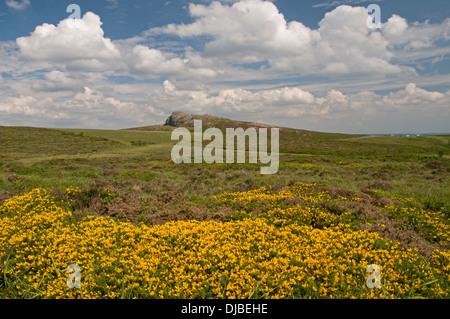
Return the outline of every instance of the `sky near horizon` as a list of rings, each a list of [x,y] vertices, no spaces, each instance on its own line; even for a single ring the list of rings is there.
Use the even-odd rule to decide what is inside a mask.
[[[237,120],[258,121],[278,126],[328,132],[375,134],[384,133],[450,133],[450,0],[349,0],[345,1],[325,0],[220,0],[154,0],[73,0],[67,1],[33,0],[0,0],[0,125],[19,126],[117,129],[160,124],[174,111],[221,116]],[[370,14],[367,9],[370,4],[379,5],[381,21],[379,28],[369,28]],[[74,3],[80,10],[66,11]]]

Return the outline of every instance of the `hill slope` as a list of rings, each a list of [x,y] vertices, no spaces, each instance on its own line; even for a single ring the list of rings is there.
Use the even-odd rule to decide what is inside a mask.
[[[450,136],[422,136],[402,137],[380,136],[372,136],[357,134],[329,133],[282,127],[279,127],[280,131],[280,153],[327,155],[332,155],[337,153],[341,156],[352,157],[379,157],[402,158],[411,154],[424,155],[443,155],[450,154]],[[175,111],[167,119],[164,125],[158,125],[132,128],[128,130],[145,131],[171,131],[177,127],[186,127],[193,131],[193,126],[194,120],[202,119],[202,125],[203,129],[214,127],[218,128],[223,132],[228,128],[240,128],[247,129],[251,127],[258,128],[265,127],[269,128],[274,126],[267,124],[244,121],[238,121],[206,114],[200,115],[189,114],[179,111]],[[267,132],[270,134],[270,128]]]

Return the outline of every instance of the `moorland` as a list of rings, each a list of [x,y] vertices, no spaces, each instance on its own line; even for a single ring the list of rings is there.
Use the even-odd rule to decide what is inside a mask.
[[[450,234],[450,135],[404,136],[374,136],[317,132],[280,127],[280,162],[278,172],[272,175],[260,175],[260,164],[217,164],[173,163],[170,153],[176,142],[171,140],[172,125],[155,125],[144,127],[114,130],[17,127],[0,127],[0,297],[5,298],[448,298],[450,294],[450,255],[448,251]],[[67,266],[75,263],[81,267],[81,289],[69,289],[66,284]],[[381,268],[381,288],[368,288],[366,268],[373,263]],[[218,118],[203,125],[209,127],[253,127],[253,123]]]

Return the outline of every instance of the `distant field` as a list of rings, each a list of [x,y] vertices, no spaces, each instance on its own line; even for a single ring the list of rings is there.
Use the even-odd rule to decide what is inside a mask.
[[[1,156],[5,158],[17,156],[20,158],[30,157],[36,155],[46,155],[65,154],[69,155],[78,154],[86,154],[116,147],[119,143],[101,138],[84,137],[82,134],[77,134],[50,129],[25,127],[0,127],[0,144],[2,148]]]
[[[447,134],[442,136],[410,136],[408,137],[404,136],[400,137],[382,136],[369,136],[363,139],[361,138],[352,138],[344,139],[341,141],[350,142],[363,143],[383,145],[402,146],[409,147],[412,152],[420,150],[424,150],[432,152],[434,151],[437,152],[441,149],[445,154],[448,149],[450,138]]]
[[[214,178],[203,181],[204,189],[214,193],[224,190],[231,190],[234,183],[243,182],[252,188],[272,183],[284,184],[295,179],[307,182],[320,182],[354,190],[358,190],[376,181],[393,185],[391,193],[418,198],[429,198],[448,207],[449,191],[448,177],[450,145],[450,136],[396,137],[374,137],[324,133],[287,129],[282,129],[280,140],[280,170],[276,175],[262,176],[256,173],[260,167],[255,164],[218,164],[208,165],[204,164],[180,165],[169,164],[171,147],[177,142],[169,140],[172,128],[165,126],[154,126],[126,130],[52,129],[0,127],[0,140],[3,148],[0,156],[3,175],[1,186],[3,190],[23,192],[42,185],[51,186],[55,175],[64,175],[63,179],[57,178],[57,184],[70,186],[82,181],[82,186],[87,186],[97,179],[113,179],[115,183],[121,182],[127,184],[133,179],[124,181],[120,178],[128,168],[142,172],[154,171],[152,174],[165,180],[166,176],[173,175],[169,182],[178,184],[191,175],[190,171],[203,170],[210,171],[212,176],[230,171],[234,177],[225,183],[215,183]],[[7,175],[18,174],[25,179],[21,182],[9,182]],[[104,176],[103,171],[114,171],[120,174]]]
[[[170,143],[171,131],[151,131],[129,130],[103,130],[81,129],[60,129],[64,132],[68,132],[76,134],[82,134],[87,136],[106,139],[126,144],[134,145],[145,144],[155,144]]]
[[[393,137],[334,134],[288,129],[280,129],[280,168],[276,175],[260,175],[259,164],[173,164],[169,155],[175,142],[170,140],[172,128],[163,125],[123,130],[55,129],[17,127],[0,127],[0,231],[8,244],[0,244],[0,259],[4,275],[0,281],[0,296],[11,298],[56,297],[82,297],[75,292],[64,289],[67,263],[82,263],[94,274],[85,280],[84,296],[99,298],[137,297],[142,298],[190,297],[337,298],[357,297],[366,298],[449,298],[450,136]],[[368,290],[363,282],[367,263],[384,263],[384,290]],[[163,260],[143,258],[157,241],[155,253],[174,265],[174,269],[162,267]],[[84,234],[106,249],[98,249],[98,256],[91,260],[87,256],[96,253],[83,238]],[[223,252],[233,252],[247,262],[245,267]],[[286,244],[289,240],[305,247],[304,252]],[[232,238],[248,230],[249,234],[236,243]],[[109,259],[121,246],[123,258]],[[66,260],[60,249],[71,251],[73,258]],[[40,266],[26,258],[24,247]],[[138,272],[151,274],[140,282]],[[51,265],[50,248],[58,271]],[[133,257],[128,249],[143,253]],[[256,246],[245,238],[259,240]],[[185,296],[178,287],[185,284]],[[305,251],[318,257],[313,261]],[[54,289],[43,289],[54,282]],[[65,236],[72,232],[77,240]],[[42,246],[25,246],[33,242]],[[150,242],[139,242],[145,236]],[[175,253],[167,247],[178,247]],[[81,248],[87,255],[76,253]],[[117,237],[109,237],[112,229]]]

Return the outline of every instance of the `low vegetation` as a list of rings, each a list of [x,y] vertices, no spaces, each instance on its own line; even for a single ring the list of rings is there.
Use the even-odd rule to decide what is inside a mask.
[[[171,128],[165,125],[125,130],[91,130],[23,128],[0,127],[1,152],[0,157],[0,295],[4,298],[448,298],[450,277],[449,231],[450,189],[449,136],[371,137],[282,129],[280,136],[280,168],[276,175],[260,175],[259,164],[173,164],[170,159],[170,151],[175,142],[170,140]],[[81,289],[69,289],[66,284],[67,266],[75,263],[81,267]],[[368,289],[366,268],[372,263],[381,267],[381,288]]]

